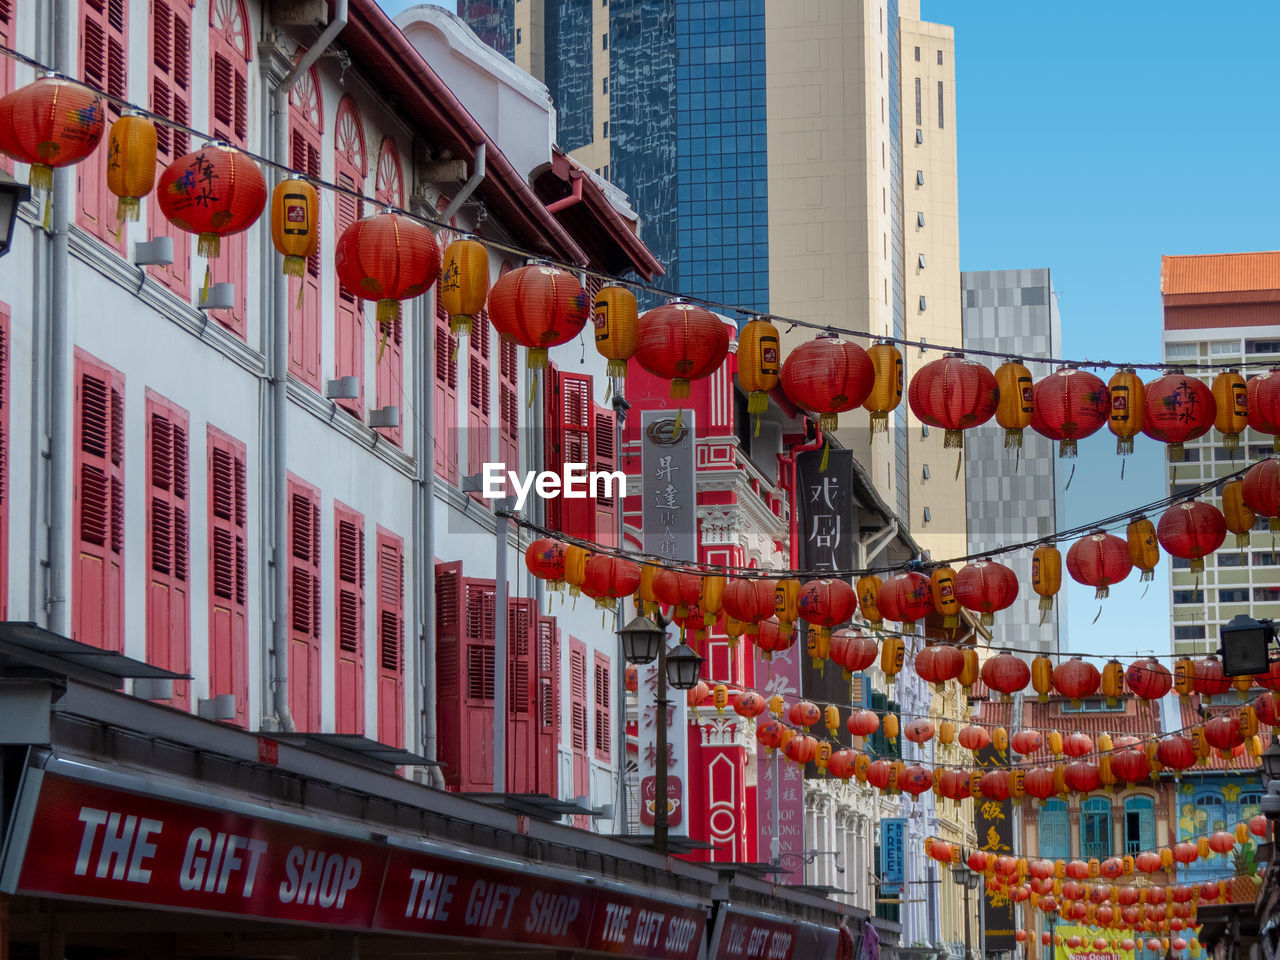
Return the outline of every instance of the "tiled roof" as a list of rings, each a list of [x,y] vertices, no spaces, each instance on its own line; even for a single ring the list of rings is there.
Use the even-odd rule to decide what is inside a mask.
[[[1195,694],[1180,703],[1180,713],[1181,725],[1184,729],[1196,725],[1223,713],[1233,713],[1239,709],[1240,704],[1235,702],[1214,705],[1202,704],[1200,694]],[[1229,762],[1220,757],[1215,749],[1204,764],[1198,764],[1187,772],[1204,771],[1241,771],[1257,767],[1258,763],[1246,753],[1240,758]],[[1259,735],[1264,750],[1269,746],[1271,739],[1271,728],[1265,724],[1259,724]]]
[[[1161,276],[1161,293],[1167,295],[1280,290],[1280,251],[1264,252],[1162,257]]]
[[[971,715],[980,723],[1008,727],[1012,720],[1013,704],[1001,702],[997,700],[988,700],[974,705],[975,709]]]
[[[1126,736],[1149,738],[1160,733],[1159,707],[1152,702],[1126,696],[1121,701],[1125,712],[1064,712],[1062,708],[1070,701],[1054,697],[1047,703],[1040,703],[1035,696],[1024,699],[1023,726],[1045,734],[1045,745],[1029,758],[1036,762],[1049,763],[1054,761],[1047,742],[1047,732],[1056,730],[1065,737],[1077,731],[1084,733],[1096,742],[1099,735],[1106,733],[1113,737]],[[1011,728],[1010,736],[1017,731]]]

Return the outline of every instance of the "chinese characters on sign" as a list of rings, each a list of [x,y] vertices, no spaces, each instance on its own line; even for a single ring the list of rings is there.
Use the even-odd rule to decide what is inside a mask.
[[[803,862],[800,856],[804,850],[803,769],[794,763],[780,761],[780,751],[759,750],[758,754],[757,795],[758,848],[762,859],[767,850],[772,861],[773,842],[776,834],[778,854],[783,855],[781,866],[791,868],[791,872],[772,875],[780,882],[803,883]],[[798,644],[785,651],[775,652],[771,663],[765,663],[755,647],[757,685],[765,698],[779,693],[791,703],[800,697],[800,658],[805,655]],[[777,817],[776,826],[774,821],[775,796]]]
[[[997,855],[1013,855],[1013,827],[1009,802],[986,801],[974,804],[975,831],[978,838],[978,849]],[[1014,933],[1015,923],[1013,904],[1004,890],[993,888],[985,891],[983,902],[983,919],[988,950],[1013,950],[1016,942]],[[1003,765],[993,746],[988,746],[974,754],[978,768],[989,768]]]
[[[878,868],[881,878],[880,893],[885,896],[901,894],[905,878],[905,834],[906,822],[905,818],[885,818],[880,821],[881,830],[880,845],[880,861]]]
[[[822,450],[801,453],[797,458],[799,501],[800,566],[806,570],[851,569],[854,565],[854,548],[857,538],[858,526],[852,488],[852,450],[828,450],[827,470],[821,471]]]

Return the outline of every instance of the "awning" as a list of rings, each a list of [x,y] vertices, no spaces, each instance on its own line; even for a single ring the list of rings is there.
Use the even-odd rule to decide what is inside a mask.
[[[723,903],[717,914],[708,952],[708,960],[836,960],[842,928],[823,926],[783,915],[747,909]]]

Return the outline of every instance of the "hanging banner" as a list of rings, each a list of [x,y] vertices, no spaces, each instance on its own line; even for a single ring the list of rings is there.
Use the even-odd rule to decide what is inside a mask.
[[[880,839],[878,871],[881,879],[880,889],[881,895],[900,895],[905,881],[905,848],[906,818],[883,818],[880,822]]]
[[[1117,939],[1113,944],[1114,931],[1108,931],[1081,925],[1059,924],[1054,927],[1054,933],[1062,940],[1055,948],[1055,960],[1135,960],[1135,950],[1125,950]],[[1105,949],[1099,950],[1094,945],[1094,940],[1101,937],[1109,942]],[[1072,948],[1065,942],[1072,937],[1079,937],[1081,946]]]
[[[978,849],[996,855],[1017,856],[1013,851],[1013,828],[1012,813],[1009,801],[999,802],[981,798],[974,801],[974,818]],[[983,898],[983,922],[986,933],[987,951],[1014,950],[1016,945],[1014,907],[1005,889],[993,888],[985,891]],[[994,747],[990,745],[975,753],[975,763],[978,768],[1003,767],[1008,758],[998,754]]]
[[[805,848],[803,831],[804,815],[803,803],[804,771],[798,764],[783,760],[781,751],[760,749],[757,753],[757,793],[758,856],[786,869],[772,875],[776,882],[804,883],[803,854]],[[754,651],[756,684],[764,697],[781,694],[788,702],[794,702],[800,695],[800,659],[806,655],[799,642],[786,650],[774,652],[772,661],[764,661],[762,652],[753,644],[743,645]]]
[[[642,523],[644,552],[674,560],[697,561],[697,517],[696,512],[694,410],[682,410],[678,427],[674,410],[641,410]],[[640,809],[640,826],[651,832],[659,802],[655,774],[657,761],[657,662],[638,668]],[[686,782],[688,720],[686,698],[677,691],[667,697],[667,815],[670,835],[688,835]],[[668,628],[668,649],[675,644],[679,627]]]

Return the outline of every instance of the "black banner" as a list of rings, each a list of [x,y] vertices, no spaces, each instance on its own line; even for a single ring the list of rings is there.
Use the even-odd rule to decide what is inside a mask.
[[[993,801],[977,795],[974,800],[974,818],[978,849],[996,855],[1016,856],[1013,847],[1014,834],[1011,803],[1007,801]],[[983,901],[983,923],[986,934],[986,951],[1013,951],[1016,944],[1014,907],[1006,889],[984,890]],[[974,755],[978,769],[1004,768],[1006,759],[1002,758],[992,745],[988,745]]]

